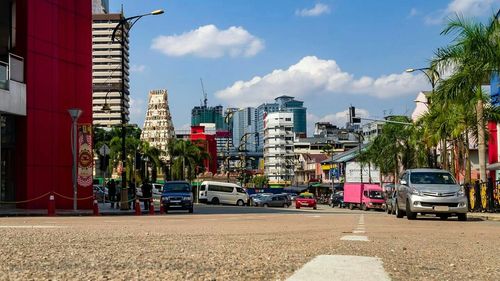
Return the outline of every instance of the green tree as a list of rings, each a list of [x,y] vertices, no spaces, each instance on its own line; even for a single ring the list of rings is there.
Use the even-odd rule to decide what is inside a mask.
[[[252,178],[252,182],[256,188],[257,187],[262,188],[262,187],[267,186],[267,185],[269,181],[267,177],[263,175],[257,175]]]
[[[474,104],[474,109],[476,117],[477,136],[480,172],[480,179],[486,182],[486,147],[485,143],[486,139],[484,103],[483,94],[481,87],[484,82],[489,80],[492,72],[498,72],[500,68],[499,25],[497,20],[494,16],[488,25],[458,17],[455,19],[451,20],[442,32],[443,35],[447,35],[452,34],[456,36],[451,45],[437,50],[435,56],[431,64],[433,68],[441,72],[453,70],[453,74],[438,85],[436,95],[434,99],[443,104],[451,103]]]
[[[179,139],[170,142],[168,152],[169,150],[172,165],[171,167],[172,177],[175,179],[180,179],[191,180],[195,178],[197,173],[203,171],[203,160],[210,158],[207,153],[199,146],[201,145],[192,142]]]

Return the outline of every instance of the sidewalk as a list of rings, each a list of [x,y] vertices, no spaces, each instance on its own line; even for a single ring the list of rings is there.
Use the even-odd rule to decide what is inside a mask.
[[[29,209],[31,210],[24,209],[8,208],[4,209],[0,208],[0,217],[37,216],[47,216],[48,210],[46,209]],[[110,203],[99,203],[99,215],[104,216],[134,215],[135,215],[135,211],[133,208],[130,210],[121,210],[116,208],[111,208]],[[93,209],[85,210],[80,209],[75,211],[66,209],[55,209],[56,216],[93,216]],[[141,201],[141,212],[143,216],[149,214],[149,210],[144,210],[144,205]],[[160,210],[159,206],[159,202],[155,202],[155,214],[159,214]]]
[[[469,218],[477,218],[481,219],[486,220],[500,221],[500,213],[476,212],[469,212],[468,215]]]

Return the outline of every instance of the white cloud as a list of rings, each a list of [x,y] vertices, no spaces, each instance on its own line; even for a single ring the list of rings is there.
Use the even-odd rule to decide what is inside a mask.
[[[146,68],[145,65],[133,65],[135,64],[131,65],[130,70],[130,72],[144,72],[145,68]]]
[[[419,12],[416,8],[412,8],[409,13],[407,17],[408,18],[412,18],[418,15],[419,13]]]
[[[143,99],[135,99],[130,96],[130,109],[129,107],[130,115],[130,121],[132,124],[136,124],[140,127],[142,128],[145,116],[145,111],[146,107],[145,102]]]
[[[334,60],[325,60],[312,56],[308,56],[286,69],[277,69],[263,76],[256,76],[247,81],[238,81],[226,88],[215,93],[216,97],[234,106],[257,106],[263,102],[267,102],[282,94],[293,96],[299,99],[313,98],[317,96],[346,99],[346,95],[359,95],[372,96],[380,99],[384,99],[410,95],[414,95],[428,86],[428,80],[421,74],[412,74],[403,72],[399,74],[384,75],[376,78],[365,76],[356,79],[353,74],[342,71]]]
[[[317,3],[313,8],[308,9],[296,10],[295,14],[298,16],[307,17],[312,17],[330,13],[330,9],[329,6],[321,3]]]
[[[348,122],[349,115],[349,111],[347,108],[346,110],[332,114],[329,114],[324,116],[320,118],[317,122],[329,122],[340,127],[344,127],[347,122]],[[356,113],[356,117],[362,117],[366,118],[370,116],[369,112],[367,110],[359,108],[356,108],[355,111]]]
[[[497,9],[500,4],[500,0],[453,0],[447,5],[446,9],[437,11],[425,17],[425,24],[441,24],[444,20],[457,14],[469,17],[486,16],[484,15],[493,14]]]
[[[159,51],[169,56],[182,56],[191,55],[206,58],[218,58],[223,56],[238,57],[250,57],[255,55],[265,48],[262,40],[251,34],[242,27],[238,27],[232,26],[225,30],[220,30],[214,25],[206,25],[180,35],[164,36],[159,36],[152,40],[151,48]]]

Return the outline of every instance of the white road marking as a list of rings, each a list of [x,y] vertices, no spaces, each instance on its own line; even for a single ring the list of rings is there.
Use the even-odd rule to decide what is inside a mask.
[[[384,271],[382,259],[378,258],[359,256],[325,255],[319,255],[309,262],[287,279],[289,281],[298,281],[313,280],[317,281],[336,280],[351,280],[374,281],[383,281],[390,280],[389,275]]]
[[[351,235],[342,236],[340,240],[351,241],[359,241],[368,242],[369,240],[367,236]]]
[[[48,228],[64,228],[67,226],[60,226],[42,225],[0,225],[0,228],[35,228],[39,229]]]
[[[366,232],[363,230],[353,230],[352,233],[355,234],[363,234]]]

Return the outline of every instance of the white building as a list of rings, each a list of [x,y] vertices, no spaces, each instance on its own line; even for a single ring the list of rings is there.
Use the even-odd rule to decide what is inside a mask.
[[[93,124],[101,126],[111,126],[121,124],[121,115],[123,111],[126,124],[129,120],[129,51],[128,26],[126,23],[123,28],[125,32],[123,48],[124,52],[124,75],[125,85],[124,98],[122,103],[122,62],[121,57],[122,47],[120,43],[122,39],[120,29],[115,36],[115,42],[112,42],[112,34],[115,27],[124,16],[121,14],[94,14],[92,25],[92,60],[93,64],[92,68],[93,94]],[[110,108],[102,110],[105,104]]]
[[[166,88],[161,90],[154,90],[150,91],[149,96],[148,107],[141,136],[141,140],[149,142],[151,146],[155,147],[167,152],[169,142],[175,137],[175,132],[170,113],[168,102],[168,94]]]
[[[294,131],[293,112],[274,112],[267,114],[264,120],[264,173],[268,178],[270,183],[291,183],[294,173]]]
[[[363,143],[371,143],[376,137],[382,133],[382,129],[384,125],[384,121],[375,121],[362,125]]]

